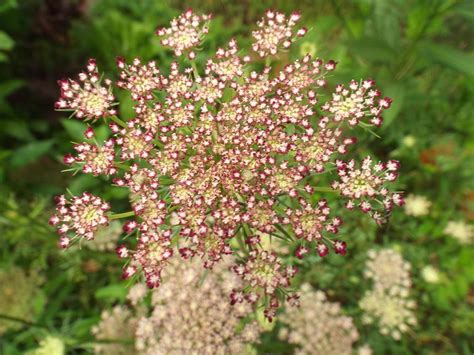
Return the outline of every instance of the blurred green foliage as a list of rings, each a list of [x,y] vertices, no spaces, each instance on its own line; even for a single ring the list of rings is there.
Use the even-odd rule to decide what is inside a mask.
[[[427,196],[433,203],[429,216],[414,218],[396,210],[388,227],[377,228],[365,218],[348,220],[342,231],[351,247],[346,258],[332,256],[323,261],[311,256],[301,262],[298,282],[306,281],[327,292],[330,298],[343,304],[345,312],[353,317],[361,334],[361,344],[369,343],[376,354],[471,354],[474,350],[474,251],[471,245],[462,245],[442,232],[449,220],[463,220],[472,224],[474,217],[474,59],[474,1],[441,0],[271,1],[191,0],[187,1],[125,0],[103,0],[89,1],[5,0],[0,3],[0,241],[1,245],[0,276],[17,269],[19,273],[39,275],[42,285],[32,297],[28,317],[18,317],[17,326],[5,332],[0,339],[0,354],[19,354],[37,346],[38,341],[49,334],[61,337],[70,352],[90,351],[90,327],[98,321],[101,310],[124,300],[124,285],[118,281],[120,265],[113,254],[88,249],[63,252],[56,249],[56,237],[46,222],[52,207],[52,196],[69,187],[72,192],[97,191],[120,206],[124,201],[121,193],[88,176],[61,174],[63,155],[70,151],[70,141],[80,141],[84,126],[81,122],[68,119],[53,111],[53,104],[58,94],[55,80],[77,73],[89,57],[96,57],[100,67],[111,76],[116,75],[115,55],[157,60],[160,67],[170,67],[171,54],[161,47],[153,31],[188,7],[215,14],[210,33],[198,55],[199,63],[234,36],[243,48],[250,43],[243,38],[269,6],[287,13],[298,9],[310,32],[288,52],[278,57],[281,66],[307,52],[340,63],[331,82],[340,82],[369,77],[375,79],[385,95],[392,97],[394,102],[379,133],[382,139],[367,134],[355,155],[373,154],[380,158],[396,158],[402,162],[400,188],[412,194]],[[420,324],[417,330],[399,342],[381,336],[374,327],[363,325],[357,304],[367,287],[362,277],[366,252],[375,245],[395,246],[413,266],[414,291],[419,305],[417,312]],[[264,334],[258,349],[261,353],[288,353],[292,348],[276,339],[278,327]],[[438,283],[427,283],[420,274],[425,265],[433,265],[442,276]],[[120,102],[129,108],[120,113],[125,119],[132,116],[132,108],[128,97],[119,94]],[[96,133],[105,138],[110,133],[104,128]],[[24,287],[19,276],[16,281]]]

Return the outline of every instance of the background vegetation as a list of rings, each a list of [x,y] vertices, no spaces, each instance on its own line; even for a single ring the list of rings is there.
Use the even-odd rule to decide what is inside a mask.
[[[98,322],[101,310],[124,301],[126,290],[119,280],[120,264],[113,254],[90,249],[62,252],[56,248],[57,238],[46,222],[53,207],[52,197],[68,187],[73,193],[89,190],[117,202],[123,197],[119,192],[86,175],[62,173],[62,156],[71,150],[70,142],[81,139],[83,124],[76,120],[68,120],[52,108],[58,93],[56,79],[77,75],[89,57],[96,57],[102,70],[116,76],[115,55],[121,55],[129,59],[137,56],[145,60],[156,59],[160,66],[169,66],[172,57],[159,44],[153,32],[158,25],[165,25],[187,7],[216,14],[210,32],[198,57],[199,62],[234,36],[244,48],[248,43],[243,38],[268,7],[288,13],[298,9],[311,32],[288,53],[280,57],[281,66],[302,53],[309,52],[322,58],[335,59],[339,65],[332,82],[346,82],[351,79],[372,78],[394,102],[379,133],[382,140],[370,135],[364,136],[364,151],[355,151],[356,156],[371,153],[382,159],[395,158],[402,162],[400,188],[411,194],[426,196],[433,203],[427,216],[407,216],[402,209],[395,211],[389,225],[377,229],[365,218],[348,222],[343,231],[350,248],[348,257],[330,257],[323,263],[310,258],[302,266],[301,279],[329,292],[329,298],[342,303],[345,313],[353,317],[361,335],[360,344],[369,344],[376,354],[472,354],[474,350],[474,237],[465,245],[443,232],[449,221],[462,221],[472,225],[474,218],[474,54],[474,2],[450,0],[303,0],[299,1],[149,0],[0,0],[0,354],[18,354],[37,347],[38,342],[49,334],[61,337],[70,353],[91,351],[90,327]],[[388,246],[399,250],[411,264],[419,326],[400,341],[381,336],[376,327],[363,325],[357,303],[367,287],[362,276],[367,251],[376,246]],[[259,351],[269,353],[287,353],[289,348],[275,340],[275,331],[263,335]],[[421,276],[427,264],[439,271],[439,282],[431,283]],[[120,114],[127,118],[132,114],[130,106]],[[125,106],[129,98],[119,97]]]

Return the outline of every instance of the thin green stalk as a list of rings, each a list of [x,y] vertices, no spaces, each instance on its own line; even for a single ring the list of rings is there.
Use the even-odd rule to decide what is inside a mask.
[[[200,78],[200,77],[196,63],[193,59],[191,62],[192,70],[193,68],[193,73],[195,77],[195,79]]]
[[[124,128],[127,128],[127,124],[116,116],[115,115],[111,115],[113,116],[110,116],[111,120],[112,120],[119,125]]]
[[[325,192],[336,193],[337,191],[330,187],[312,187],[312,189],[316,192]]]
[[[293,241],[293,237],[280,225],[279,224],[275,224],[276,229],[277,229],[281,232],[291,241]]]
[[[134,211],[131,211],[122,213],[114,214],[109,215],[109,218],[110,220],[119,219],[130,217],[135,215],[135,213]]]
[[[48,327],[47,326],[35,323],[19,318],[8,316],[9,315],[0,314],[0,319],[8,320],[11,321],[21,323],[28,326],[33,327],[48,329]]]

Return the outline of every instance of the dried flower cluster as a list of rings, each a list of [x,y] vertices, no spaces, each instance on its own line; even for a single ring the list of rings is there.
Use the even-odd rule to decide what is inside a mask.
[[[297,269],[284,263],[261,243],[262,235],[280,238],[288,245],[297,245],[297,258],[314,251],[322,257],[332,250],[339,255],[346,254],[346,243],[333,238],[343,221],[331,212],[330,202],[319,197],[322,192],[339,192],[349,209],[356,207],[369,214],[380,224],[384,221],[394,205],[403,205],[402,195],[390,191],[389,186],[397,177],[398,161],[378,162],[368,156],[360,166],[355,160],[343,161],[342,157],[357,140],[351,135],[355,126],[370,129],[381,125],[383,111],[390,107],[391,99],[382,96],[372,80],[351,81],[348,86],[338,85],[331,99],[318,107],[321,90],[328,85],[326,75],[335,69],[336,63],[306,56],[286,65],[281,71],[271,67],[271,57],[280,49],[288,48],[295,38],[306,33],[304,28],[295,28],[300,16],[268,11],[254,32],[253,50],[266,59],[267,65],[259,72],[252,67],[250,55],[240,55],[237,42],[232,39],[226,48],[219,48],[214,57],[207,60],[204,70],[200,72],[194,60],[194,49],[202,42],[210,16],[198,16],[190,10],[171,22],[171,27],[157,31],[164,45],[172,48],[177,56],[187,53],[192,65],[187,67],[174,62],[166,76],[154,62],[146,63],[134,58],[130,65],[121,57],[117,61],[120,72],[117,87],[130,92],[135,104],[135,117],[125,122],[115,115],[111,84],[108,80],[103,88],[94,59],[89,62],[87,73],[81,74],[79,82],[67,79],[60,82],[62,95],[56,107],[72,111],[75,117],[94,121],[101,117],[109,124],[113,137],[102,143],[96,141],[93,127],[89,127],[85,133],[85,142],[75,145],[76,155],[68,154],[64,159],[71,169],[94,175],[111,175],[113,184],[129,191],[131,211],[112,215],[107,203],[87,192],[68,201],[63,196],[58,200],[58,213],[50,219],[61,235],[61,245],[66,248],[73,239],[92,239],[99,227],[107,225],[109,219],[134,217],[123,224],[124,232],[137,241],[117,247],[118,256],[127,260],[123,274],[126,279],[142,272],[149,287],[160,286],[162,272],[176,254],[185,259],[200,257],[205,268],[212,268],[227,254],[238,256],[239,262],[232,270],[248,284],[231,292],[231,301],[235,304],[243,302],[265,304],[267,317],[271,319],[285,295],[295,304],[296,296],[287,289]],[[331,177],[328,172],[335,169],[339,172]]]
[[[327,301],[325,294],[320,291],[314,291],[308,284],[302,285],[302,292],[300,300],[300,309],[288,308],[280,319],[287,326],[280,331],[279,337],[291,343],[299,346],[294,354],[308,355],[319,354],[337,355],[353,354],[352,344],[359,339],[358,333],[351,318],[342,314],[340,304]]]
[[[255,320],[251,320],[252,307],[248,304],[242,304],[233,308],[228,302],[222,302],[230,290],[240,284],[239,280],[228,270],[230,264],[228,260],[218,265],[212,274],[204,271],[197,260],[187,264],[174,260],[164,273],[163,278],[169,281],[151,293],[151,305],[144,300],[147,295],[147,288],[140,284],[133,286],[129,292],[128,299],[134,307],[128,308],[119,305],[111,312],[104,312],[100,324],[93,330],[97,339],[104,339],[108,336],[114,339],[133,339],[134,349],[127,349],[128,353],[148,354],[152,355],[163,354],[243,354],[249,345],[258,341],[260,328]],[[96,344],[96,350],[107,349],[107,353],[123,353],[126,348],[119,344],[119,348],[112,348],[108,345]],[[111,322],[118,322],[127,329],[118,327],[114,330]],[[111,333],[119,328],[121,333]]]
[[[33,321],[37,312],[32,301],[37,295],[41,282],[41,278],[36,274],[32,274],[28,275],[24,270],[18,267],[13,267],[6,269],[0,269],[0,301],[0,314],[5,316],[24,320],[28,322]],[[19,330],[24,324],[6,319],[0,319],[0,336],[8,330]]]
[[[363,320],[367,323],[372,323],[377,322],[381,333],[392,337],[397,340],[413,326],[417,324],[414,312],[416,304],[410,297],[411,279],[409,273],[411,267],[409,263],[405,261],[400,253],[392,249],[383,249],[378,251],[373,250],[369,251],[368,255],[369,259],[366,264],[366,269],[365,276],[373,281],[373,286],[371,290],[366,293],[360,302],[360,306],[365,312]]]

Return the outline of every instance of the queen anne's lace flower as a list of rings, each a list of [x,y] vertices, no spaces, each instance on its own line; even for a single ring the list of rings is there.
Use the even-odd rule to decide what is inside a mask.
[[[136,346],[141,353],[148,354],[224,354],[228,353],[241,354],[248,343],[258,342],[259,328],[255,321],[243,320],[250,315],[252,308],[248,305],[243,304],[233,307],[227,302],[223,302],[229,290],[239,285],[239,281],[227,271],[228,261],[224,261],[212,274],[205,276],[197,261],[193,261],[190,265],[184,265],[176,260],[166,272],[164,276],[165,282],[161,288],[152,294],[152,301],[153,311],[150,317],[140,319],[136,335],[137,339]]]
[[[110,80],[105,80],[106,87],[101,86],[100,77],[97,68],[95,59],[90,59],[87,66],[87,71],[79,74],[79,82],[71,79],[63,79],[58,82],[61,89],[61,96],[55,105],[56,109],[73,111],[75,116],[79,118],[90,119],[97,119],[101,117],[115,114],[116,110],[112,108],[115,99],[112,93]]]
[[[102,146],[85,142],[73,145],[78,155],[68,154],[64,156],[64,163],[70,165],[79,165],[83,173],[90,173],[95,176],[103,174],[106,175],[114,175],[117,171],[114,161],[115,160],[114,139],[110,139],[105,141]],[[92,138],[94,136],[94,132],[91,128],[86,131],[86,137]]]
[[[240,281],[227,269],[230,265],[229,260],[225,260],[210,274],[205,273],[196,259],[186,264],[175,260],[170,263],[163,276],[165,281],[161,288],[151,293],[151,302],[145,301],[146,287],[140,284],[131,288],[127,297],[132,302],[132,307],[117,306],[111,311],[103,312],[100,323],[92,329],[97,339],[111,339],[130,340],[134,347],[117,344],[96,344],[94,349],[100,353],[157,355],[161,354],[179,355],[186,354],[245,354],[251,343],[257,343],[261,330],[252,315],[252,307],[247,304],[240,304],[233,307],[226,300],[229,291],[234,288],[240,286]],[[114,327],[113,322],[119,323]]]
[[[444,233],[451,236],[457,240],[462,244],[468,244],[474,242],[474,226],[466,223],[463,221],[449,221],[444,230]]]
[[[377,288],[389,289],[393,287],[399,287],[403,289],[409,289],[411,286],[411,279],[409,274],[411,267],[409,263],[403,259],[402,255],[393,249],[383,249],[379,251],[371,250],[368,253],[368,259],[366,263],[364,275],[368,278],[372,279],[374,287]]]
[[[244,300],[250,303],[254,303],[260,298],[259,289],[263,290],[262,295],[270,299],[269,305],[265,310],[266,317],[271,320],[275,316],[275,311],[279,306],[279,302],[276,296],[277,289],[281,287],[288,287],[290,284],[290,279],[296,274],[296,270],[293,266],[284,267],[275,253],[263,251],[263,252],[252,251],[246,263],[234,266],[232,270],[250,285],[250,289],[233,290],[231,294],[231,302],[234,304],[243,302]]]
[[[396,340],[400,340],[403,333],[406,333],[412,326],[416,325],[416,320],[414,310],[416,303],[410,299],[410,294],[411,280],[409,275],[410,265],[408,262],[404,261],[401,254],[392,249],[383,249],[379,251],[372,250],[368,252],[369,259],[366,265],[366,277],[372,279],[373,283],[373,288],[367,292],[359,303],[360,307],[365,313],[363,319],[365,323],[377,323],[381,333],[392,337]]]
[[[65,344],[62,339],[54,336],[48,336],[40,340],[39,345],[36,349],[27,352],[28,355],[64,355],[66,348]]]
[[[110,341],[102,343],[98,342],[94,345],[94,353],[97,354],[109,355],[116,354],[122,355],[137,354],[134,350],[133,342],[134,332],[136,328],[136,319],[128,308],[124,306],[116,306],[111,310],[102,311],[100,322],[92,328],[92,333],[96,339]],[[131,342],[131,344],[127,344],[126,341]]]
[[[415,217],[427,215],[429,211],[432,204],[427,198],[423,196],[414,195],[410,195],[405,198],[405,204],[404,208],[407,215],[415,216]]]
[[[425,281],[429,283],[438,283],[441,279],[439,270],[430,265],[426,265],[421,271],[421,275],[424,280]]]
[[[151,100],[153,97],[152,92],[161,88],[162,84],[162,78],[159,70],[156,66],[156,62],[152,61],[142,66],[140,59],[135,58],[132,65],[127,65],[123,58],[117,58],[117,65],[122,71],[120,74],[120,79],[117,83],[117,86],[130,91],[133,100]]]
[[[406,298],[390,294],[379,289],[375,289],[368,292],[362,299],[359,304],[365,313],[363,321],[367,323],[377,323],[379,327],[381,334],[389,336],[397,340],[401,340],[402,334],[409,331],[410,327],[416,325],[416,319],[414,314],[415,302]]]
[[[108,226],[109,219],[106,213],[110,209],[110,205],[98,197],[86,192],[79,196],[73,196],[69,202],[64,195],[58,196],[56,200],[57,204],[56,213],[49,220],[50,224],[56,227],[58,232],[61,236],[60,242],[60,246],[64,248],[68,247],[71,241],[77,239],[84,239],[89,240],[93,239],[96,231],[102,226]]]
[[[244,73],[243,69],[244,64],[250,61],[250,57],[246,56],[241,59],[237,54],[238,50],[237,43],[233,38],[228,45],[228,49],[219,48],[216,53],[216,60],[209,59],[207,63],[205,72],[207,75],[214,74],[219,78],[221,82],[231,81],[236,78],[242,77]]]
[[[325,104],[322,108],[332,114],[334,121],[338,122],[346,120],[352,126],[356,126],[364,117],[370,117],[369,123],[375,126],[380,126],[383,121],[381,115],[382,111],[390,107],[392,100],[387,97],[379,99],[380,92],[374,88],[375,83],[372,79],[364,81],[360,84],[353,80],[350,84],[348,89],[341,85],[336,86],[336,91],[333,95],[333,100]]]
[[[247,67],[251,57],[240,51],[236,40],[232,40],[199,68],[193,60],[190,67],[185,59],[171,64],[170,70],[160,70],[155,62],[145,63],[136,58],[129,65],[122,59],[117,60],[120,71],[117,86],[130,92],[135,104],[135,117],[125,120],[114,115],[112,89],[101,87],[95,61],[89,63],[88,72],[80,76],[82,85],[71,80],[62,81],[62,97],[56,106],[75,110],[78,117],[107,119],[113,136],[104,142],[97,142],[92,127],[85,132],[86,141],[75,145],[77,155],[67,154],[64,161],[74,170],[88,173],[110,175],[113,184],[127,190],[131,207],[128,212],[109,216],[114,219],[128,218],[122,227],[129,240],[116,251],[127,261],[122,274],[125,278],[143,274],[149,287],[157,287],[172,255],[180,255],[185,259],[199,258],[206,269],[215,268],[228,254],[239,255],[239,264],[232,269],[249,285],[235,290],[230,297],[237,305],[244,301],[266,303],[266,316],[271,319],[287,293],[285,289],[296,272],[295,267],[284,265],[262,239],[278,238],[300,258],[312,253],[324,256],[331,252],[344,256],[348,249],[345,241],[334,238],[343,219],[330,213],[333,201],[326,202],[318,195],[331,190],[330,184],[335,174],[322,174],[336,169],[340,179],[331,185],[348,199],[347,208],[357,205],[381,224],[387,217],[392,207],[403,203],[402,195],[390,191],[388,185],[397,178],[398,162],[376,163],[369,156],[359,165],[355,160],[341,161],[356,142],[353,126],[369,129],[381,123],[381,113],[390,106],[390,99],[384,98],[371,80],[352,81],[347,89],[340,84],[329,102],[321,103],[318,91],[327,85],[327,74],[336,69],[336,63],[306,56],[284,66],[271,67],[271,56],[288,47],[296,37],[305,35],[306,29],[295,30],[300,14],[287,15],[269,10],[253,33],[253,49],[261,56],[268,56],[264,69],[251,71]],[[108,204],[84,195],[100,204],[85,208],[84,197],[74,197],[72,203],[66,203],[64,197],[51,221],[63,236],[61,244],[66,248],[70,237],[92,239],[99,226],[108,223]],[[171,23],[171,27],[158,30],[164,45],[172,48],[177,56],[187,53],[192,60],[207,30],[208,15],[200,16],[189,10]],[[289,299],[295,305],[297,297],[290,294]]]
[[[179,17],[171,22],[171,26],[168,28],[162,28],[157,30],[156,34],[161,37],[165,37],[161,41],[162,45],[172,48],[176,56],[181,56],[185,51],[189,51],[189,57],[193,59],[195,57],[195,53],[189,50],[194,47],[198,46],[201,42],[203,37],[208,31],[207,23],[210,19],[210,15],[201,15],[201,16],[194,14],[192,10],[189,9]]]
[[[293,28],[300,19],[300,14],[295,12],[288,18],[282,13],[269,10],[261,20],[257,24],[259,29],[252,32],[255,41],[252,46],[253,50],[258,53],[262,58],[270,54],[275,55],[279,48],[289,48],[293,40],[293,36],[304,36],[306,32],[306,28],[302,28],[295,33]]]
[[[333,188],[340,191],[341,195],[350,198],[345,207],[352,209],[357,205],[363,212],[368,213],[379,223],[385,222],[385,214],[390,212],[394,205],[399,206],[403,205],[404,201],[400,194],[390,192],[387,187],[387,183],[395,181],[398,175],[397,172],[399,165],[398,161],[391,160],[386,163],[379,162],[375,164],[369,156],[363,160],[361,168],[357,169],[354,160],[347,162],[338,161],[337,165],[340,181],[335,181],[332,185]]]
[[[290,308],[286,309],[281,319],[286,327],[281,329],[279,334],[280,338],[298,346],[294,354],[303,355],[322,354],[335,355],[352,354],[352,344],[359,338],[358,333],[351,318],[343,315],[339,304],[329,302],[323,292],[311,290],[311,286],[306,284],[302,286],[302,293],[300,299],[300,309]]]

